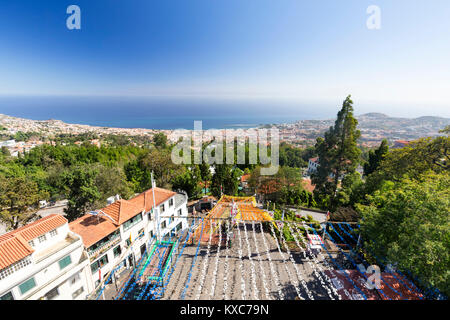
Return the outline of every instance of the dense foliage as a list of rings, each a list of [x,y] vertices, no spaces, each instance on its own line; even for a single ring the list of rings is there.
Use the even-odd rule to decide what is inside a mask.
[[[356,129],[358,123],[353,114],[353,102],[349,95],[344,102],[342,108],[338,113],[334,126],[327,131],[324,138],[317,138],[316,148],[319,158],[320,165],[317,170],[312,176],[312,181],[316,186],[314,191],[315,195],[320,201],[321,205],[330,209],[335,209],[337,206],[336,192],[338,188],[339,179],[343,176],[354,172],[360,160],[361,151],[357,146],[357,141],[360,136],[360,131]]]
[[[450,294],[449,270],[450,262],[450,173],[437,174],[429,172],[423,175],[420,183],[410,178],[406,178],[398,182],[385,181],[381,188],[368,197],[369,205],[357,205],[362,214],[361,231],[364,238],[368,240],[367,244],[377,255],[386,256],[390,262],[397,263],[399,268],[408,270],[424,279],[432,285],[441,289],[446,295]]]

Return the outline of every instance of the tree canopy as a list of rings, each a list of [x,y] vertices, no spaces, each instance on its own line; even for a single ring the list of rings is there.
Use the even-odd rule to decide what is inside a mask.
[[[422,183],[406,178],[396,182],[385,181],[381,188],[369,197],[369,204],[356,206],[362,214],[361,227],[361,232],[369,247],[378,255],[387,257],[390,262],[398,265],[401,270],[408,270],[424,279],[432,285],[441,289],[446,295],[450,295],[450,271],[448,267],[450,262],[450,176],[448,172],[440,174],[428,172],[422,176]]]
[[[338,113],[337,118],[334,125],[325,133],[324,138],[318,138],[315,148],[319,157],[319,166],[316,173],[312,175],[312,183],[317,186],[314,191],[316,197],[323,200],[324,205],[328,204],[329,209],[336,207],[336,193],[338,186],[339,179],[345,175],[354,172],[359,162],[361,151],[357,146],[357,141],[360,136],[360,131],[356,129],[358,123],[353,114],[353,102],[349,95],[345,100],[341,109]]]

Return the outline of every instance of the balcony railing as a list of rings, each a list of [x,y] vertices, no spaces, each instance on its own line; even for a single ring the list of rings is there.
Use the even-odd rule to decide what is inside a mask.
[[[120,243],[121,239],[120,234],[118,234],[114,236],[107,242],[106,242],[99,247],[93,250],[88,250],[88,254],[91,259],[95,259],[100,255],[107,251],[112,247],[119,243]]]

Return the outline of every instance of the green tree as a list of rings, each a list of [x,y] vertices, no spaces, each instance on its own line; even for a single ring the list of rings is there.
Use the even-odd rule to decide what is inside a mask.
[[[336,207],[336,203],[335,198],[339,180],[342,175],[348,174],[354,172],[358,163],[361,151],[357,146],[357,141],[360,136],[360,131],[356,129],[358,123],[353,114],[353,102],[349,95],[345,100],[342,107],[337,116],[334,126],[327,131],[324,138],[318,138],[315,148],[319,157],[319,161],[320,165],[316,173],[312,175],[312,182],[316,187],[314,191],[315,195],[319,198],[328,198],[327,202],[330,209]]]
[[[170,182],[173,178],[182,173],[184,169],[182,165],[178,165],[172,162],[170,150],[166,149],[157,149],[153,148],[149,152],[139,159],[139,166],[142,171],[146,172],[140,186],[144,187],[144,190],[151,188],[150,173],[152,172],[154,173],[156,182],[159,187],[166,188],[170,188]]]
[[[201,173],[201,177],[202,181],[210,181],[212,176],[211,173],[210,169],[210,165],[207,162],[203,161],[199,166],[199,168]]]
[[[440,133],[444,133],[448,135],[450,134],[450,125],[447,125],[445,128],[439,131]]]
[[[215,164],[215,172],[212,178],[211,187],[211,192],[215,197],[220,197],[222,192],[224,194],[233,196],[237,193],[238,189],[239,180],[239,173],[235,170],[233,170],[232,166],[227,164]]]
[[[368,162],[364,164],[364,175],[367,176],[377,170],[380,165],[381,162],[384,158],[387,153],[388,153],[389,149],[388,143],[386,139],[383,139],[383,140],[380,145],[375,151],[371,150],[369,152],[369,157]]]
[[[195,165],[190,168],[186,169],[184,173],[175,177],[172,182],[172,186],[173,190],[181,190],[185,191],[190,199],[195,199],[200,197],[202,191],[200,186],[201,178],[201,173],[198,165]]]
[[[62,179],[66,188],[68,203],[68,207],[64,210],[69,221],[73,221],[83,215],[90,210],[96,209],[95,204],[96,206],[97,201],[101,199],[101,194],[95,184],[96,178],[98,171],[87,166],[77,166],[72,169],[64,172]]]
[[[282,142],[279,149],[279,162],[280,166],[287,166],[295,168],[298,168],[307,167],[308,163],[307,162],[303,160],[302,156],[305,151],[302,149],[293,147],[290,145],[284,142]]]
[[[2,146],[0,150],[0,154],[3,156],[7,157],[11,156],[11,155],[7,147],[3,146]]]
[[[37,217],[35,213],[39,210],[39,200],[44,200],[49,196],[44,192],[40,192],[36,183],[25,178],[26,177],[10,178],[0,177],[0,219],[6,226],[8,230],[12,230],[24,225],[31,220]]]
[[[296,168],[286,167],[280,167],[277,173],[274,175],[269,176],[265,175],[261,175],[261,167],[257,166],[253,171],[249,179],[249,186],[255,193],[259,193],[265,195],[265,200],[269,200],[281,204],[299,204],[300,199],[306,200],[307,195],[303,194],[302,178],[300,170]]]
[[[155,134],[153,137],[153,141],[154,145],[158,148],[165,148],[167,145],[167,140],[168,142],[167,136],[163,133],[162,132]]]
[[[450,292],[450,239],[450,176],[448,172],[438,174],[429,172],[423,175],[421,183],[411,179],[406,179],[396,182],[385,181],[382,187],[369,197],[370,202],[366,206],[358,205],[358,209],[363,215],[361,222],[361,232],[365,240],[374,253],[381,256],[386,256],[391,263],[397,263],[400,270],[409,270],[426,282],[438,288],[448,296]]]
[[[398,182],[406,177],[416,180],[420,182],[424,173],[431,171],[438,173],[449,171],[450,167],[450,137],[441,136],[436,138],[423,138],[412,142],[406,147],[392,150],[386,154],[384,158],[381,162],[378,169],[366,178],[365,194],[371,194],[376,190],[380,188],[384,181],[391,181]]]
[[[98,190],[100,194],[100,198],[98,203],[95,207],[103,207],[106,203],[107,198],[112,196],[119,195],[124,199],[129,199],[134,193],[132,189],[132,184],[126,180],[126,176],[123,171],[120,167],[109,167],[99,164],[94,167],[98,173],[96,174],[94,183]]]
[[[347,174],[342,180],[341,184],[341,188],[338,189],[335,200],[337,208],[338,207],[353,206],[357,203],[361,201],[364,195],[364,183],[359,172],[354,171],[354,172]]]

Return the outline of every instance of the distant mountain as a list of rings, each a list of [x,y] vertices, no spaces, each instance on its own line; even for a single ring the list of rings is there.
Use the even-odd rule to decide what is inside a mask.
[[[371,112],[373,113],[368,113],[360,115],[359,117],[378,118],[386,118],[390,117],[385,114],[381,113]]]
[[[443,129],[450,124],[450,118],[437,117],[433,116],[424,116],[416,118],[410,118],[392,117],[382,113],[372,112],[356,116],[358,123],[358,128],[361,132],[361,136],[360,141],[367,143],[378,144],[381,140],[386,138],[390,141],[403,140],[411,141],[423,137],[432,137],[440,135],[439,130]],[[330,119],[326,120],[302,120],[295,123],[297,130],[299,136],[306,139],[314,139],[318,136],[321,136],[328,128],[334,124],[335,119]],[[284,133],[286,137],[290,134]]]

